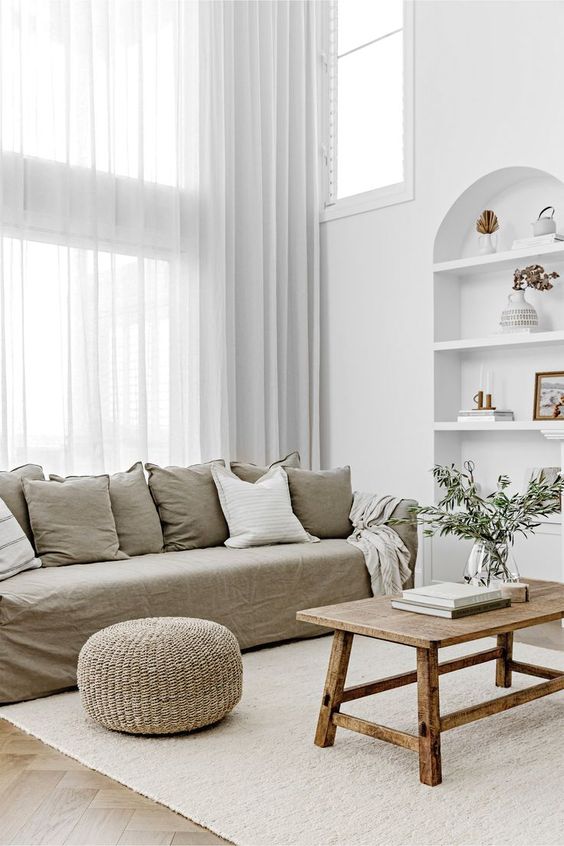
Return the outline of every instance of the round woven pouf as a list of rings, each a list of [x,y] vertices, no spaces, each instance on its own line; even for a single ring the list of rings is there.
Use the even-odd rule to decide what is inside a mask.
[[[110,626],[92,635],[81,650],[78,663],[78,683],[82,704],[90,717],[109,729],[136,734],[169,734],[193,730],[217,722],[230,712],[239,701],[242,693],[242,663],[239,645],[234,635],[226,627],[210,621],[192,618],[164,617],[128,621]]]

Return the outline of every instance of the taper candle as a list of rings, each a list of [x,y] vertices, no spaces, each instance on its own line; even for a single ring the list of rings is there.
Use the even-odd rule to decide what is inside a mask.
[[[489,368],[486,371],[485,394],[493,394],[493,383],[492,372]]]

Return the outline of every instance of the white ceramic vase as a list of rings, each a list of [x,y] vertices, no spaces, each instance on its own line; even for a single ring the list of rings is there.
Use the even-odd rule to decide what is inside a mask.
[[[538,327],[539,322],[537,313],[535,309],[525,298],[524,291],[519,290],[510,292],[507,305],[501,314],[500,325],[503,332],[514,333],[535,331]]]
[[[492,254],[496,252],[496,237],[494,233],[487,233],[479,236],[479,254],[482,255]]]

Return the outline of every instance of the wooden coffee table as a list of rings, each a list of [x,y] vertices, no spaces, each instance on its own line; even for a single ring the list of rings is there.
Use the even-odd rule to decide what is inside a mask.
[[[428,616],[392,609],[389,597],[377,597],[297,612],[298,620],[334,629],[333,642],[314,743],[322,747],[333,746],[337,727],[345,728],[418,752],[421,783],[433,786],[442,781],[440,739],[443,732],[564,689],[564,672],[513,660],[513,634],[516,630],[564,618],[564,585],[556,582],[531,581],[530,602],[454,620]],[[439,675],[496,660],[496,686],[511,688],[513,671],[547,680],[518,691],[449,713],[441,715],[439,697]],[[353,639],[356,634],[414,647],[417,651],[417,670],[349,687],[345,683]],[[341,704],[412,683],[418,683],[418,736],[340,712]],[[497,634],[497,647],[439,664],[437,652],[440,648],[492,636]]]

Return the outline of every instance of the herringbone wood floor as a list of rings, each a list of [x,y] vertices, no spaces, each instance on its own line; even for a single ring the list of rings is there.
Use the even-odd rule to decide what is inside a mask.
[[[60,846],[90,846],[96,844],[103,846],[159,846],[163,844],[202,846],[227,842],[187,819],[65,756],[17,729],[4,720],[0,720],[0,844]]]
[[[60,846],[115,846],[159,846],[163,844],[202,846],[227,842],[185,818],[59,753],[0,719],[0,844]],[[559,623],[549,623],[516,634],[516,639],[536,645],[564,651],[564,631]]]

